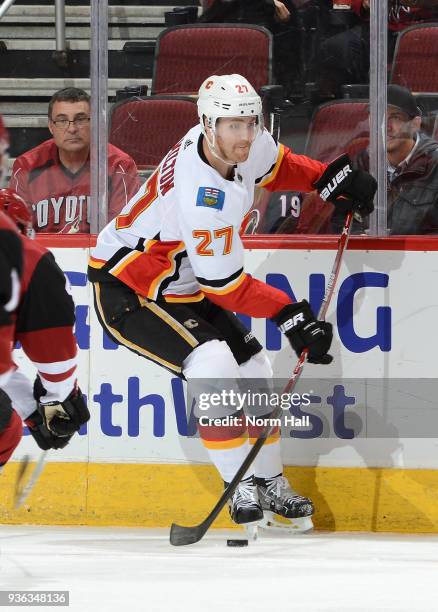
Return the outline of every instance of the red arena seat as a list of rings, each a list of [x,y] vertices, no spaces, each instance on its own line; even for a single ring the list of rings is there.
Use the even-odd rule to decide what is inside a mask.
[[[271,83],[272,36],[269,31],[261,27],[251,25],[221,24],[197,24],[177,26],[166,29],[159,36],[156,44],[152,94],[174,94],[179,93],[196,94],[202,82],[209,76],[215,74],[219,75],[237,73],[245,76],[257,91],[262,86]]]
[[[394,55],[391,78],[391,82],[407,87],[413,92],[433,92],[438,91],[438,23],[424,24],[408,28],[399,34]]]
[[[112,108],[110,120],[109,141],[130,155],[135,161],[139,168],[152,168],[157,166],[171,147],[183,137],[186,132],[198,123],[197,107],[194,99],[173,96],[169,97],[153,96],[145,99],[133,98],[120,102]]]
[[[329,162],[344,152],[359,139],[363,142],[368,137],[369,131],[368,116],[369,118],[368,101],[360,100],[340,100],[321,105],[315,111],[309,129],[306,147],[306,155],[322,161]]]

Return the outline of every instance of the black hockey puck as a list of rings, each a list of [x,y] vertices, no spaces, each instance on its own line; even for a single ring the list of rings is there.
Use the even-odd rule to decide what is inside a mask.
[[[227,546],[234,547],[241,547],[248,546],[248,540],[246,539],[227,539]]]

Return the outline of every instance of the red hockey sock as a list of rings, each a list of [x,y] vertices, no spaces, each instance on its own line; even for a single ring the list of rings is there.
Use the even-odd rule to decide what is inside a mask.
[[[206,448],[211,459],[221,475],[224,481],[229,483],[249,452],[249,447],[247,434],[245,416],[237,414],[232,416],[232,423],[228,425],[224,419],[222,425],[202,425],[198,422],[198,429],[203,443]],[[253,473],[253,469],[251,465],[250,471],[243,477],[251,476]]]

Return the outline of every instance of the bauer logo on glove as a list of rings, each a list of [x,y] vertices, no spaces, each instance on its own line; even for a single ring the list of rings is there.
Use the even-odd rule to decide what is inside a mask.
[[[279,326],[279,328],[282,333],[286,333],[287,332],[294,327],[296,327],[300,322],[304,323],[304,317],[303,313],[299,313],[286,320],[283,324]]]
[[[373,199],[377,188],[377,182],[369,173],[363,170],[353,168],[349,156],[345,154],[339,157],[329,164],[323,174],[314,184],[321,198],[325,201],[330,201],[335,205],[338,212],[345,214],[351,211],[366,215],[370,214],[374,209]]]
[[[304,349],[308,349],[307,359],[309,363],[328,365],[333,360],[332,356],[328,354],[331,344],[333,335],[332,330],[332,325],[324,321],[317,320],[314,315],[309,304],[305,299],[300,302],[286,305],[280,311],[273,319],[281,331],[285,334],[298,357],[299,357]]]
[[[332,178],[325,188],[323,188],[319,195],[325,201],[329,200],[332,193],[334,193],[337,188],[342,186],[342,184],[353,170],[350,164],[347,164]]]

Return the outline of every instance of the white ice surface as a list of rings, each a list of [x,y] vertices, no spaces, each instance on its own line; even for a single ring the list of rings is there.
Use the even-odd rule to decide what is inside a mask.
[[[213,530],[199,544],[175,548],[169,544],[167,530],[115,528],[0,526],[0,590],[70,590],[70,608],[37,607],[32,609],[41,610],[61,609],[84,612],[125,612],[138,611],[195,612],[199,611],[216,612],[272,611],[277,612],[355,611],[434,612],[438,611],[438,536],[385,534],[317,533],[288,536],[263,536],[245,548],[226,547],[226,537],[243,537],[240,533]],[[29,606],[15,609],[30,610]]]

